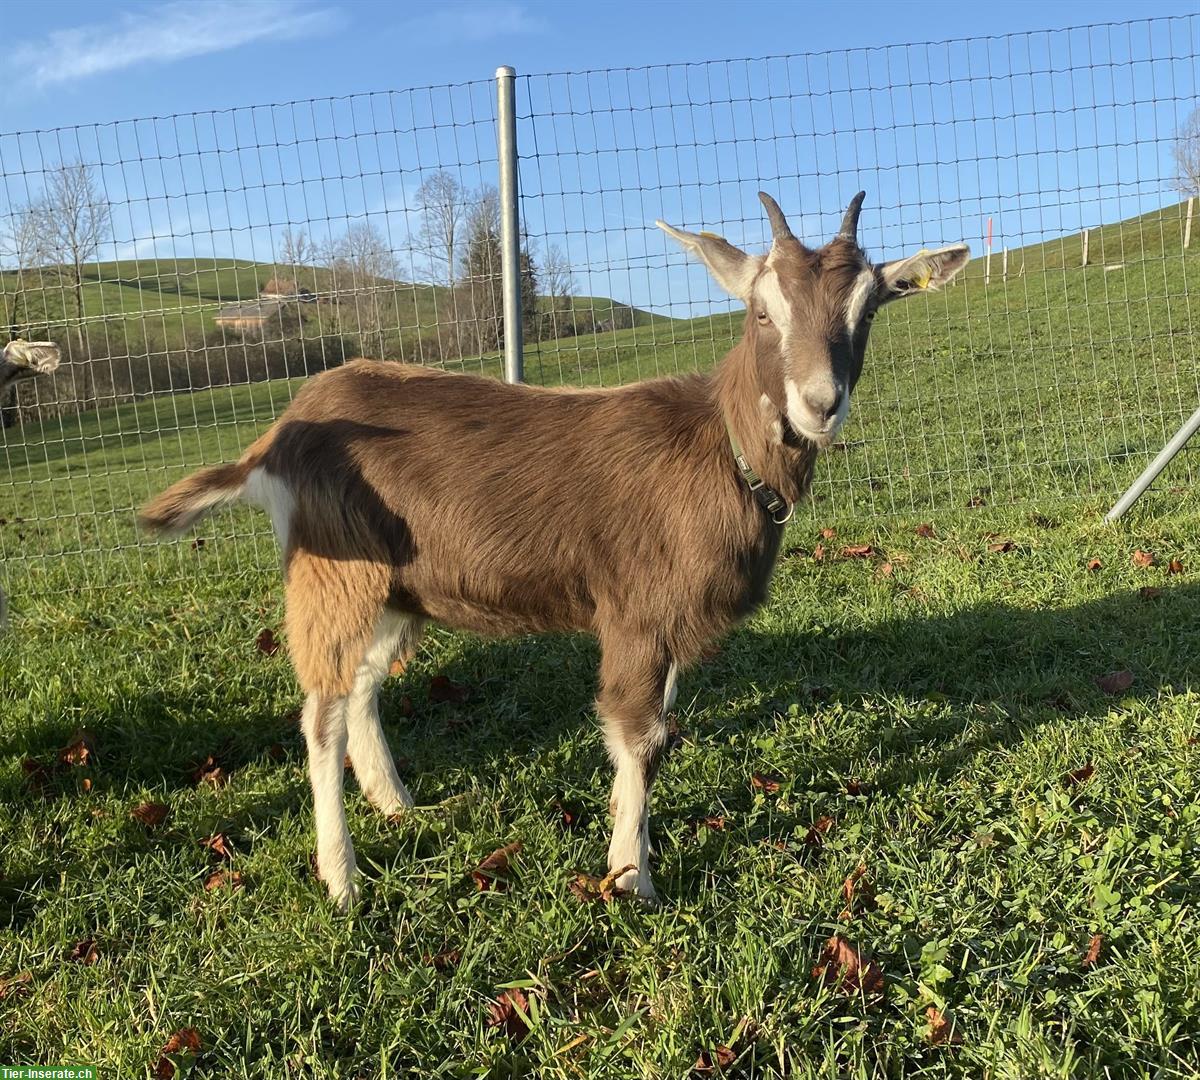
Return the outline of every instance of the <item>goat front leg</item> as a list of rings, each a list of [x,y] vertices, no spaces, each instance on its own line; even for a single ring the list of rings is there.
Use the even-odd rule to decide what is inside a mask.
[[[604,723],[606,744],[616,770],[610,807],[614,821],[608,856],[609,871],[623,871],[615,882],[618,888],[650,900],[656,896],[651,875],[648,821],[650,791],[667,742],[665,706],[673,676],[669,656],[659,644],[643,640],[622,639],[602,641],[602,656],[597,709]]]
[[[356,865],[353,847],[346,820],[343,793],[343,773],[348,739],[346,715],[347,697],[322,697],[310,693],[304,705],[301,722],[307,745],[310,779],[313,793],[318,875],[325,883],[332,899],[340,911],[346,912],[357,898]]]

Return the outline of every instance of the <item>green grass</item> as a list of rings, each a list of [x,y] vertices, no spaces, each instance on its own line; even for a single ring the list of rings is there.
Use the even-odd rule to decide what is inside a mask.
[[[239,510],[203,526],[202,543],[148,544],[133,533],[132,507],[189,468],[233,458],[284,406],[295,381],[178,394],[2,433],[0,555],[14,613],[0,644],[0,980],[29,976],[0,990],[0,1063],[96,1062],[107,1076],[146,1076],[173,1031],[193,1026],[203,1042],[193,1077],[686,1076],[702,1051],[732,1045],[737,1076],[1179,1077],[1200,1075],[1199,627],[1200,520],[1186,454],[1120,526],[1103,526],[1101,514],[1200,397],[1194,312],[1200,263],[1171,249],[1172,209],[1092,234],[1092,252],[1126,250],[1126,270],[1079,269],[1062,245],[1026,250],[1026,274],[984,287],[975,262],[962,286],[889,308],[878,320],[844,445],[824,456],[811,503],[791,526],[770,604],[683,682],[676,713],[683,737],[661,772],[652,818],[661,906],[579,903],[567,888],[575,873],[603,870],[609,771],[591,709],[596,651],[587,639],[554,637],[494,643],[435,629],[407,673],[384,686],[385,731],[421,808],[399,823],[382,820],[349,785],[349,818],[367,881],[353,916],[336,918],[309,869],[313,824],[295,711],[301,699],[283,654],[261,655],[255,638],[281,622],[277,554],[261,517]],[[709,366],[739,332],[740,316],[714,316],[538,345],[526,353],[532,381],[596,385]],[[819,985],[810,972],[833,932],[855,941],[883,968],[887,993],[871,1001]],[[522,1042],[486,1025],[488,1002],[515,983],[531,997],[535,1023]],[[495,847],[519,840],[508,892],[477,892],[469,873]],[[80,726],[95,738],[96,761],[57,769],[39,789],[22,763],[52,764]],[[243,888],[205,891],[214,862],[199,841],[225,832]],[[861,863],[877,899],[846,914],[842,885]],[[957,1042],[934,1047],[926,1037],[930,1006],[954,1020]],[[211,754],[229,771],[224,787],[194,786],[191,772]],[[437,674],[469,688],[463,706],[429,700]],[[167,821],[150,829],[129,816],[143,800],[169,805]],[[1094,680],[1128,670],[1131,688],[1110,697]],[[95,964],[70,960],[74,943],[95,940]],[[425,961],[451,947],[463,954],[446,972]],[[778,775],[778,793],[754,789],[753,773]],[[1104,936],[1098,963],[1082,964],[1093,934]],[[833,818],[823,845],[806,842],[820,819]],[[848,544],[871,544],[870,558],[841,557]],[[496,375],[494,355],[461,366]],[[1074,786],[1066,775],[1090,763],[1095,773]],[[580,817],[564,829],[559,802]]]
[[[175,1029],[195,1027],[204,1045],[194,1076],[683,1076],[702,1050],[732,1043],[743,1076],[1096,1076],[1191,1076],[1200,1046],[1198,721],[1197,514],[1104,528],[1093,512],[1059,519],[991,510],[934,517],[935,538],[917,538],[912,519],[841,528],[815,561],[816,526],[794,526],[770,606],[730,639],[718,658],[684,678],[677,714],[683,738],[660,776],[652,822],[662,906],[579,904],[567,889],[573,873],[603,868],[609,771],[590,707],[595,653],[583,638],[486,642],[435,630],[407,674],[384,688],[385,730],[421,808],[397,824],[378,817],[350,785],[350,821],[366,876],[363,902],[350,918],[336,918],[309,869],[312,827],[301,740],[291,716],[300,699],[284,657],[258,653],[255,636],[281,619],[275,574],[218,572],[206,546],[188,583],[152,582],[96,605],[60,574],[41,598],[21,598],[0,657],[0,979],[30,973],[22,990],[0,1001],[0,1060],[97,1062],[108,1076],[143,1076]],[[819,986],[809,972],[831,933],[842,932],[882,965],[887,994],[872,1002]],[[514,982],[534,997],[538,1022],[519,1045],[485,1024],[488,1001]],[[38,793],[23,774],[23,759],[50,763],[80,725],[95,737],[95,763],[63,769]],[[477,892],[469,872],[493,848],[519,840],[507,893]],[[199,841],[218,831],[229,836],[242,889],[205,891],[212,860]],[[846,918],[842,882],[863,863],[878,901]],[[954,1020],[961,1043],[932,1048],[924,1035],[930,1005]],[[191,770],[212,753],[230,773],[225,787],[192,786]],[[435,673],[470,689],[465,706],[429,702]],[[167,822],[149,830],[129,816],[143,800],[170,806]],[[1129,692],[1110,698],[1092,680],[1125,668],[1135,676]],[[68,959],[74,942],[93,938],[99,958],[90,966]],[[1088,971],[1081,962],[1093,933],[1105,935],[1099,963]],[[424,957],[460,948],[459,965],[440,973]],[[833,817],[824,846],[805,843],[813,822]],[[751,787],[755,771],[782,778],[776,795]],[[871,543],[872,559],[838,558],[846,543]],[[1160,565],[1142,570],[1130,558],[1136,548],[1154,551]],[[1063,777],[1090,762],[1094,776],[1074,788]],[[559,800],[581,816],[579,828],[563,828]],[[1014,550],[990,552],[1000,530]],[[718,813],[723,830],[693,825]]]

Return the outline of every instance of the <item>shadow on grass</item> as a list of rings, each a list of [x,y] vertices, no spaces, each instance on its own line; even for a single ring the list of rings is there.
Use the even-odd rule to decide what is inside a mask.
[[[1130,670],[1135,681],[1123,698],[1152,698],[1163,690],[1191,686],[1200,670],[1200,585],[1180,585],[1148,597],[1129,590],[1071,607],[1025,608],[991,602],[940,615],[915,609],[861,630],[825,624],[816,608],[791,631],[775,632],[758,623],[735,632],[715,660],[683,678],[680,701],[719,718],[701,725],[699,740],[753,735],[779,711],[859,704],[852,734],[820,757],[797,747],[794,776],[809,776],[808,789],[832,791],[851,763],[882,747],[885,759],[874,786],[890,790],[934,777],[945,779],[977,752],[1017,744],[1044,723],[1067,714],[1083,723],[1106,714],[1114,702],[1094,681],[1108,672]],[[597,653],[594,643],[580,636],[495,640],[465,639],[435,671],[469,692],[463,705],[430,701],[431,669],[424,661],[384,685],[381,706],[386,732],[403,776],[420,803],[430,804],[459,793],[468,776],[484,776],[511,761],[561,750],[590,723]],[[195,770],[210,753],[231,776],[256,760],[295,768],[305,754],[294,716],[299,697],[276,708],[241,704],[217,682],[206,699],[179,701],[155,692],[88,714],[87,725],[97,744],[104,789],[144,788],[167,792],[195,786]],[[584,792],[586,813],[602,817],[608,790],[594,790],[593,774],[604,765],[600,741],[591,738],[568,756],[568,769],[544,773],[530,796],[549,805],[565,790]],[[219,826],[243,830],[289,811],[307,812],[307,785],[295,784],[282,796],[240,795]],[[670,776],[659,784],[659,796],[656,829],[673,829],[712,810],[693,793],[667,792]],[[61,727],[45,726],[7,740],[0,752],[50,762],[62,744]],[[35,797],[50,801],[79,797],[75,771],[62,770]],[[887,701],[932,702],[897,724]],[[755,705],[731,708],[727,702],[754,686]],[[5,797],[30,798],[28,779],[17,779]],[[725,805],[752,799],[747,789]]]

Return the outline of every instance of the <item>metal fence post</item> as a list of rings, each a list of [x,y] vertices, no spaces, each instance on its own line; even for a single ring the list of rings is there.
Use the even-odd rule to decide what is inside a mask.
[[[1109,524],[1119,519],[1140,497],[1169,463],[1200,428],[1200,409],[1197,409],[1168,442],[1163,449],[1139,476],[1105,516],[1104,521]]]
[[[504,370],[506,382],[517,383],[523,381],[523,333],[521,299],[520,244],[515,99],[515,69],[510,66],[501,66],[496,70],[497,92],[497,138],[501,227],[501,257],[504,328]]]

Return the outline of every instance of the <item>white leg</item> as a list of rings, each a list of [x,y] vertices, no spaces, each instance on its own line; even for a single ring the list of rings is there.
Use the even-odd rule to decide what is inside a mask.
[[[613,871],[633,866],[616,880],[617,887],[648,899],[656,896],[650,871],[650,849],[648,827],[648,805],[647,758],[631,751],[621,738],[612,738],[611,727],[607,745],[616,770],[610,808],[614,816],[613,830],[608,853],[608,867]]]
[[[318,872],[339,910],[345,912],[357,897],[355,856],[346,821],[342,787],[344,759],[347,747],[346,698],[320,698],[310,694],[305,703],[301,721],[307,744],[310,778],[313,792]]]
[[[397,774],[392,756],[383,734],[378,713],[378,687],[387,675],[392,661],[399,653],[410,654],[420,633],[419,622],[411,617],[385,613],[357,674],[347,705],[348,752],[360,787],[372,805],[385,814],[396,814],[413,805],[413,799]]]

